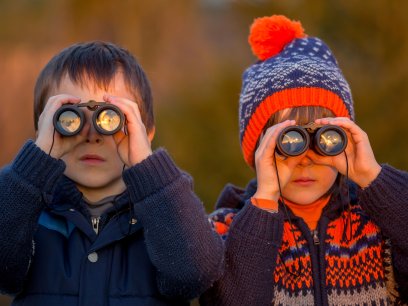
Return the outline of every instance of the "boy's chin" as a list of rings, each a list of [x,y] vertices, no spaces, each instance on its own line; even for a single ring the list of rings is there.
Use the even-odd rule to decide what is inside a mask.
[[[126,188],[123,180],[121,176],[119,177],[106,177],[96,176],[98,177],[93,176],[89,178],[83,177],[79,178],[74,176],[65,175],[72,180],[80,191],[84,193],[88,192],[97,192],[99,191],[104,193],[108,196],[122,191]]]
[[[318,200],[321,199],[324,194],[320,195],[314,195],[316,194],[311,195],[301,195],[294,197],[285,197],[283,198],[295,204],[302,205],[309,205],[314,203]]]

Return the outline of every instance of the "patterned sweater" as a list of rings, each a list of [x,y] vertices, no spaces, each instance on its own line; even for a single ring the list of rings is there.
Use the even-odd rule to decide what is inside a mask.
[[[226,269],[222,278],[208,291],[200,299],[201,305],[383,305],[407,304],[408,293],[408,173],[384,165],[378,178],[365,190],[356,190],[355,196],[333,196],[323,211],[316,231],[311,232],[304,221],[290,212],[286,215],[282,206],[276,214],[269,213],[249,204],[249,199],[257,188],[253,180],[244,191],[229,184],[219,199],[217,209],[210,217],[215,228],[225,240]]]

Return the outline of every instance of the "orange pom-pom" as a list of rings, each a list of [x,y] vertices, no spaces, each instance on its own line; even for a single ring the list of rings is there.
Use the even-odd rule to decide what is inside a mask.
[[[250,34],[248,40],[254,54],[261,60],[265,60],[281,52],[283,48],[295,38],[299,38],[306,37],[304,30],[300,22],[296,21],[292,21],[283,15],[274,15],[270,17],[264,17],[255,19],[250,29]]]

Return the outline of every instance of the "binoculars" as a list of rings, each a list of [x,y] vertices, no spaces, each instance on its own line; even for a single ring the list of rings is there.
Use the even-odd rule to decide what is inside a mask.
[[[291,126],[284,128],[278,136],[276,148],[277,153],[289,157],[301,155],[310,148],[314,150],[317,154],[325,156],[334,156],[343,152],[347,145],[348,140],[345,131],[340,127],[333,125],[318,125],[314,123],[310,123],[304,126]]]
[[[84,107],[94,112],[92,118],[92,123],[95,129],[101,134],[108,135],[112,135],[121,130],[125,121],[125,118],[123,113],[117,106],[103,102],[97,102],[92,100],[86,103],[72,104],[66,104],[60,107],[55,113],[53,119],[53,123],[56,130],[63,136],[72,136],[78,134],[82,129],[85,123],[85,113],[80,109]]]

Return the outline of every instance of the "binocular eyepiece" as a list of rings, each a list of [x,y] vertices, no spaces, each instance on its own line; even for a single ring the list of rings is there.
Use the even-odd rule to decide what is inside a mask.
[[[276,148],[277,153],[289,157],[301,155],[310,147],[319,155],[328,156],[334,156],[343,152],[347,145],[348,140],[345,131],[340,127],[333,125],[318,125],[314,123],[303,126],[291,126],[284,128],[278,136]]]
[[[86,103],[72,104],[66,104],[60,107],[55,113],[53,119],[53,123],[56,130],[63,136],[72,136],[78,134],[82,129],[85,123],[85,117],[84,113],[80,108],[85,107],[94,112],[92,118],[92,123],[95,129],[101,134],[108,135],[112,135],[121,130],[125,121],[125,118],[123,113],[117,106],[103,102],[97,102],[92,100]]]

